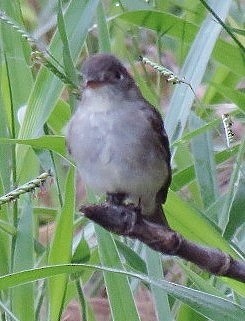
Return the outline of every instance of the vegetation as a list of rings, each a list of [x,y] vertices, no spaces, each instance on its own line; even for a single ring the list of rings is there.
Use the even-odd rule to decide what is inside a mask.
[[[245,140],[244,130],[245,108],[244,77],[245,73],[244,24],[244,0],[210,1],[213,13],[204,0],[162,1],[127,0],[115,1],[84,0],[56,1],[1,0],[0,11],[0,197],[23,185],[29,192],[0,199],[0,320],[60,320],[70,301],[76,298],[81,308],[81,316],[77,319],[96,320],[90,305],[92,297],[98,296],[105,285],[113,321],[144,320],[141,309],[136,307],[135,294],[140,287],[152,294],[156,318],[163,321],[208,320],[243,320],[245,313],[245,285],[235,280],[212,276],[187,262],[161,255],[138,243],[115,236],[94,225],[81,215],[75,203],[81,204],[82,193],[75,193],[74,167],[66,152],[64,136],[64,129],[76,104],[79,87],[79,65],[88,54],[100,51],[111,52],[123,60],[134,76],[145,97],[164,114],[166,129],[170,139],[173,158],[173,182],[164,208],[171,227],[190,240],[223,250],[235,258],[245,259],[245,224],[244,219],[245,197],[245,173],[244,162]],[[157,71],[139,61],[140,55],[175,72],[181,82],[176,84],[169,82]],[[86,202],[97,202],[98,198],[88,192]],[[39,174],[50,170],[53,176],[45,175],[35,179]],[[231,120],[225,116],[226,131],[221,115],[229,113]],[[43,242],[42,235],[51,230]]]

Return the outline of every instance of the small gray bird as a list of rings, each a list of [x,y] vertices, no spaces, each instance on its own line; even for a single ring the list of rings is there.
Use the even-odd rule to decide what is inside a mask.
[[[87,58],[82,67],[82,73],[84,81],[82,97],[76,111],[68,124],[67,133],[67,145],[80,173],[82,179],[88,187],[97,193],[107,194],[107,201],[120,205],[130,202],[140,206],[142,215],[150,221],[167,225],[161,204],[165,202],[171,179],[170,156],[169,144],[160,113],[144,99],[133,79],[118,59],[112,55],[106,54],[97,54]]]

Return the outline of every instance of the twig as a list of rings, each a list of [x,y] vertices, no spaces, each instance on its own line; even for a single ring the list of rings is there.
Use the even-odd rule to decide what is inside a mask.
[[[152,223],[143,218],[140,212],[140,209],[131,205],[127,206],[118,206],[107,203],[99,205],[82,206],[81,210],[86,216],[106,229],[114,233],[125,236],[138,239],[146,244],[153,249],[159,252],[170,255],[175,255],[197,264],[200,267],[216,275],[229,277],[245,283],[245,262],[236,260],[232,258],[227,254],[217,249],[202,246],[187,240],[178,233],[170,229],[163,225]]]
[[[49,171],[50,172],[45,172],[41,174],[41,175],[34,179],[21,186],[10,192],[0,197],[0,207],[4,204],[15,200],[19,198],[19,196],[25,193],[31,192],[36,188],[40,187],[46,180],[47,178],[52,176],[51,172]]]

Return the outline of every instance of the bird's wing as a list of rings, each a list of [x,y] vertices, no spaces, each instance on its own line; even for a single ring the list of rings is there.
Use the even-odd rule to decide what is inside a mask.
[[[168,167],[168,172],[164,174],[167,175],[166,179],[163,185],[159,191],[157,195],[156,200],[159,204],[165,203],[167,196],[168,191],[171,181],[172,176],[171,172],[171,168],[170,164],[171,160],[171,156],[169,142],[167,134],[164,127],[164,123],[161,115],[159,111],[154,107],[147,102],[145,103],[143,109],[144,107],[149,123],[150,121],[151,127],[154,131],[157,138],[158,138],[161,151],[163,155],[163,161],[166,161],[166,163]]]

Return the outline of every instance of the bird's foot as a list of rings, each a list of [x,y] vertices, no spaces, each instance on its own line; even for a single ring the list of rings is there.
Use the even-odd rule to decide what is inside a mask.
[[[125,193],[111,193],[107,192],[107,194],[106,201],[111,204],[116,205],[124,205],[124,201],[126,200],[127,196],[127,194]]]

